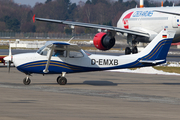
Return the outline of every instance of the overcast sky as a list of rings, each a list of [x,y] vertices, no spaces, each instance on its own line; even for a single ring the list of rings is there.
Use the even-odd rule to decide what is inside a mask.
[[[46,0],[14,0],[14,2],[16,2],[16,3],[20,3],[20,4],[26,4],[26,5],[29,5],[33,7],[35,5],[36,2],[41,2],[41,3],[44,3]],[[78,3],[80,0],[70,0],[72,3]],[[165,0],[156,0],[156,1],[165,1]],[[169,1],[178,1],[178,0],[169,0]],[[86,2],[87,0],[81,0],[82,1]],[[123,0],[123,1],[127,1],[127,0]],[[155,0],[154,0],[155,1]]]
[[[33,7],[34,6],[36,2],[43,3],[47,0],[15,0],[13,1],[17,3],[29,5]],[[80,0],[70,0],[72,3],[78,3]],[[81,0],[82,1],[88,1],[86,0]]]

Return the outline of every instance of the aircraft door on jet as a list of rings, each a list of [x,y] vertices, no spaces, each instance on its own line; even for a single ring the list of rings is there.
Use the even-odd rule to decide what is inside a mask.
[[[179,18],[176,17],[178,16],[173,16],[172,19],[172,27],[174,28],[178,28],[178,26],[180,23]]]

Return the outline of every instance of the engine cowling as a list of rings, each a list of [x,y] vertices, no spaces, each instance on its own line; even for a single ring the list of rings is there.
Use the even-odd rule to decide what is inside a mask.
[[[102,32],[98,33],[94,36],[93,42],[95,47],[100,50],[108,50],[112,48],[115,44],[115,38],[110,36],[106,33]]]

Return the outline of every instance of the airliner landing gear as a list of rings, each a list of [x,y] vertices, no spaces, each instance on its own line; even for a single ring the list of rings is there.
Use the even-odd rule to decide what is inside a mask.
[[[138,53],[138,51],[137,46],[133,46],[132,50],[132,54],[134,54]]]
[[[125,55],[131,54],[131,51],[130,47],[126,47],[125,50]]]
[[[138,51],[137,46],[133,46],[131,51],[130,47],[126,47],[125,51],[125,55],[132,54],[130,53],[134,54],[138,53]]]
[[[29,85],[31,82],[30,78],[28,77],[30,76],[28,76],[24,78],[23,81],[24,85]]]
[[[62,72],[62,75],[60,76],[58,76],[57,81],[57,83],[61,85],[65,85],[67,83],[67,79],[65,77],[66,72]]]
[[[130,47],[126,47],[125,50],[125,55],[132,54],[130,53],[134,54],[138,53],[137,45],[138,41],[137,41],[135,36],[129,34],[127,37],[127,43],[130,44],[128,45],[132,47],[132,50]]]

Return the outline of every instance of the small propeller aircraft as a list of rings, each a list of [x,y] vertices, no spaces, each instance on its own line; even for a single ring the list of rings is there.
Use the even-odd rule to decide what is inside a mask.
[[[5,57],[4,60],[10,63],[13,62],[16,68],[27,75],[23,80],[24,85],[29,85],[31,81],[29,77],[33,73],[46,75],[47,74],[61,74],[57,79],[57,83],[64,86],[67,82],[67,80],[64,76],[68,73],[74,73],[81,72],[98,71],[116,69],[130,68],[150,66],[153,66],[167,62],[166,61],[166,57],[170,47],[176,31],[172,31],[165,29],[163,29],[146,47],[144,50],[137,54],[124,55],[120,56],[103,55],[91,54],[83,50],[79,47],[77,45],[66,42],[49,41],[41,48],[35,53],[28,53],[13,55],[11,53],[11,49],[9,52],[9,56]]]

